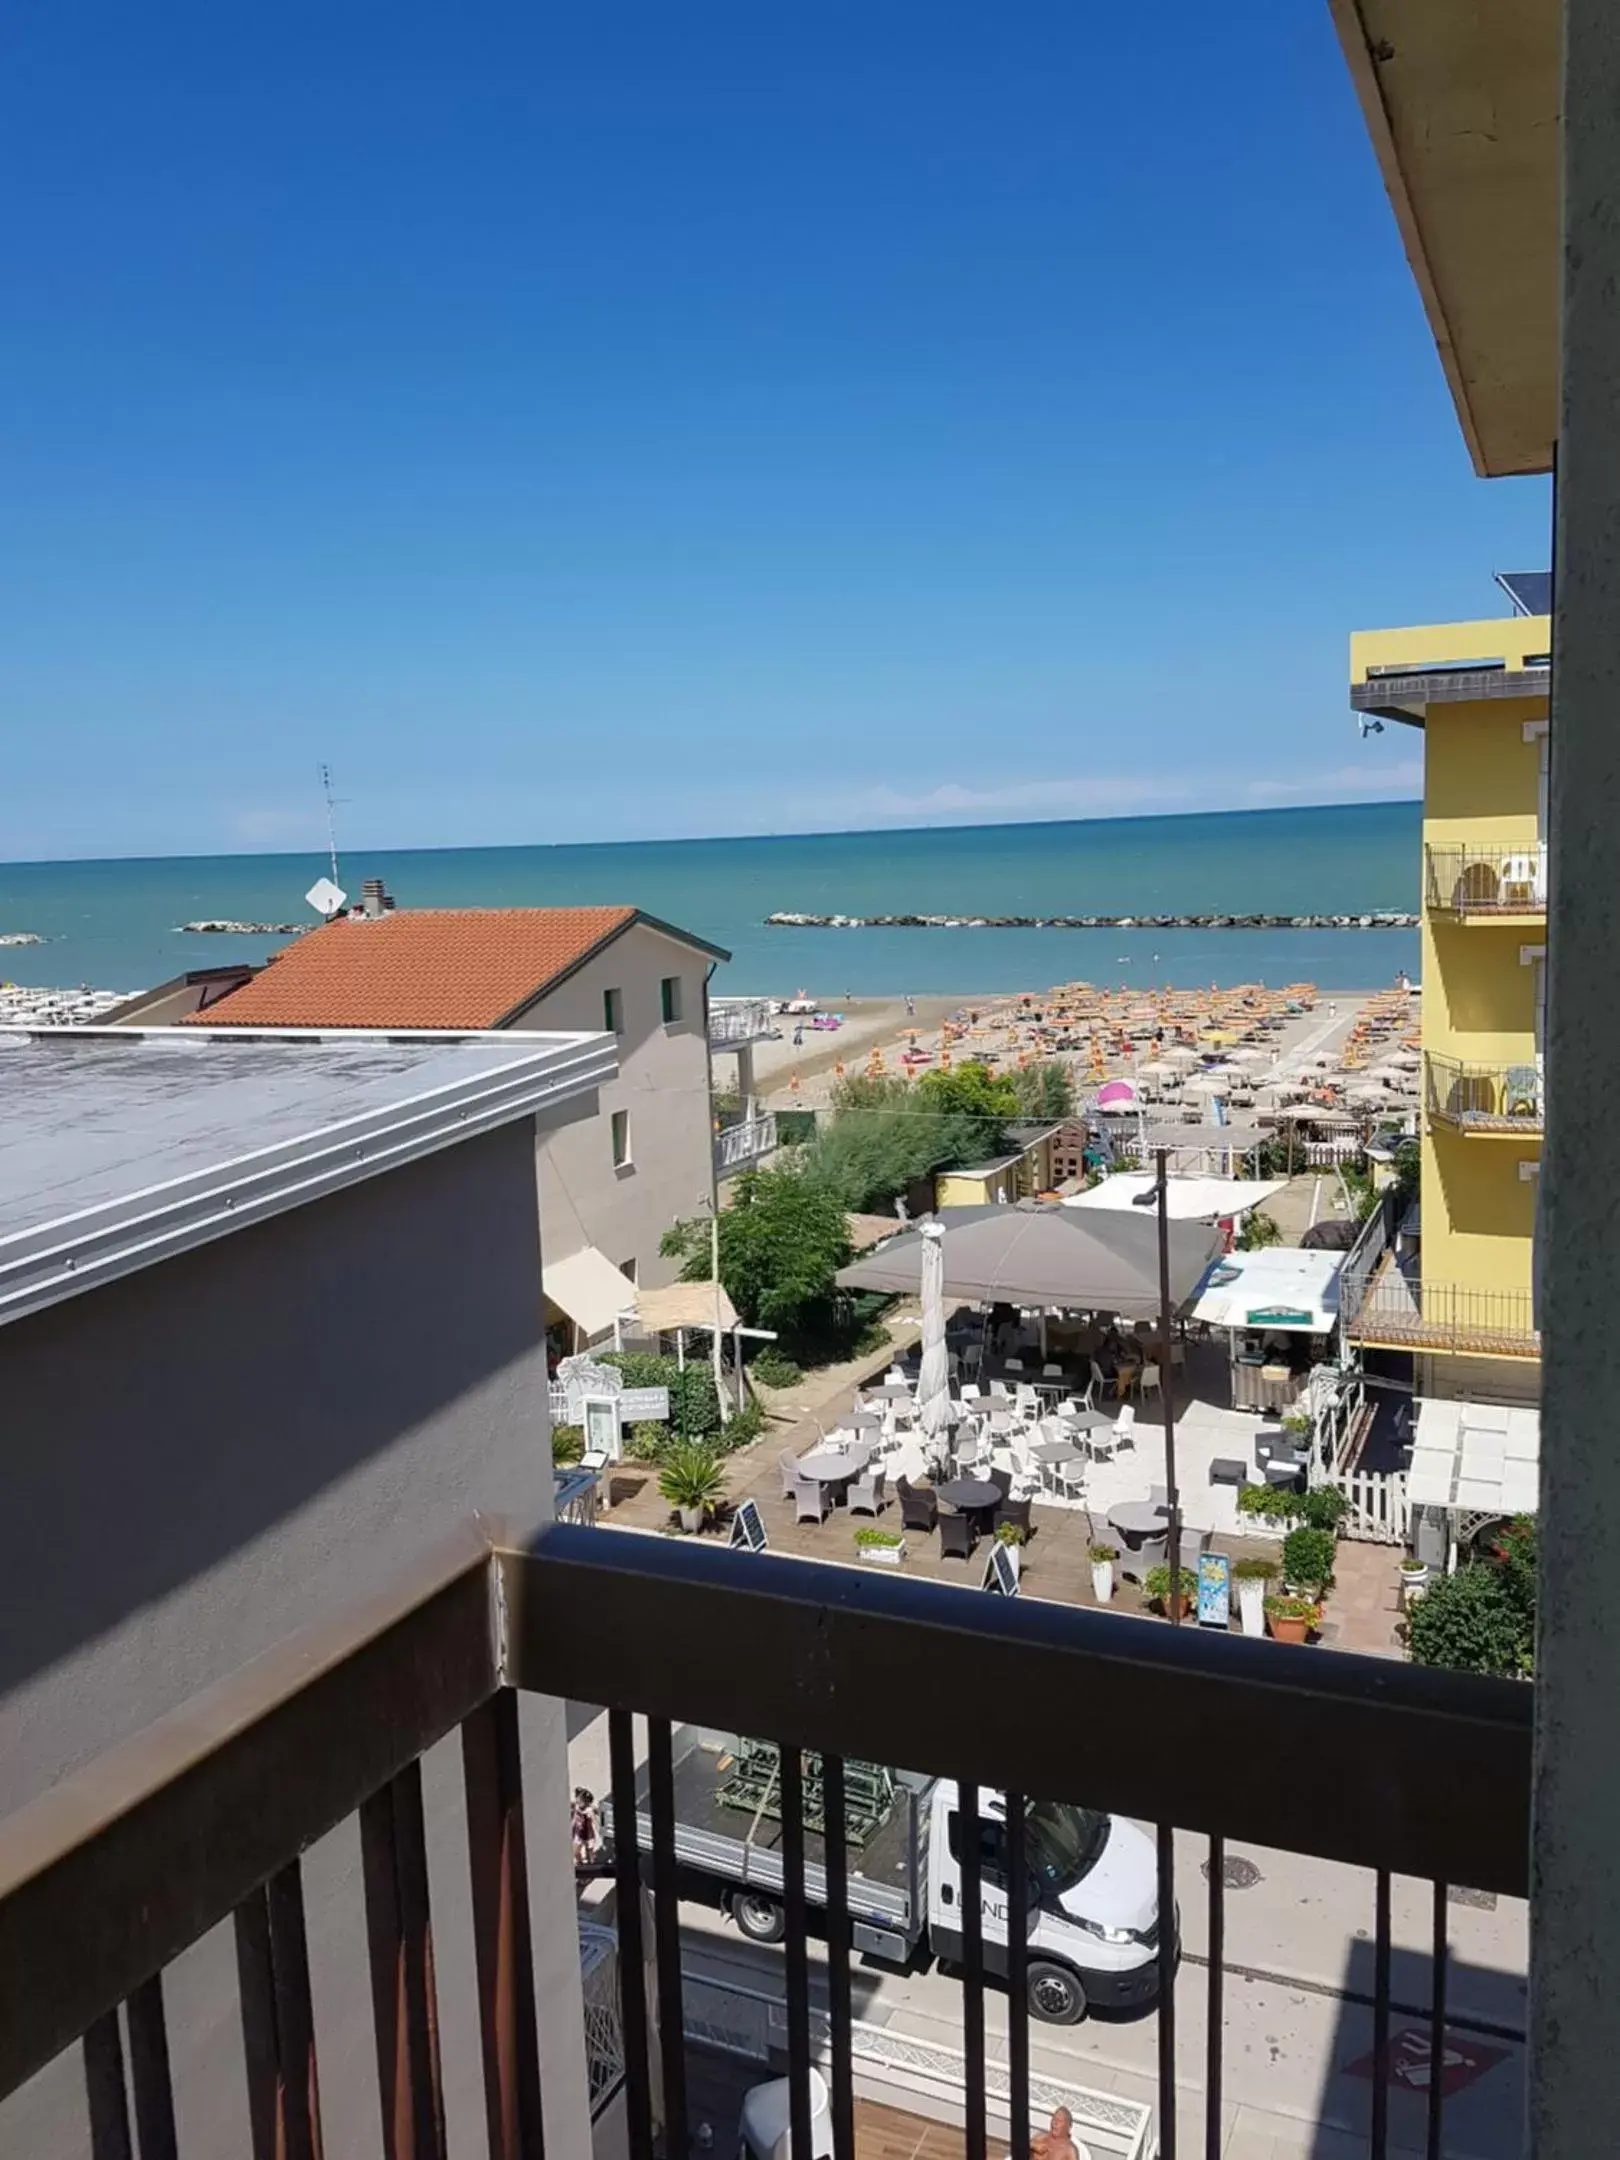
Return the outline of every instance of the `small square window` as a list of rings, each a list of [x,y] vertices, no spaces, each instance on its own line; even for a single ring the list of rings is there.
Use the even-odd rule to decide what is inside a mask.
[[[613,1167],[626,1167],[630,1162],[630,1119],[628,1111],[620,1110],[611,1113],[610,1124]]]
[[[623,1033],[623,994],[620,988],[608,988],[603,991],[603,1026],[606,1031],[616,1034]]]
[[[680,976],[672,976],[661,979],[661,1006],[663,1023],[668,1024],[678,1022],[682,1015],[682,985]]]

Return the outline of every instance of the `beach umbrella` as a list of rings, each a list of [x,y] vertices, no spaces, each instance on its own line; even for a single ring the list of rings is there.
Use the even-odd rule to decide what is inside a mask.
[[[1118,1079],[1104,1082],[1097,1091],[1093,1108],[1106,1115],[1129,1114],[1137,1109],[1139,1100],[1138,1091],[1130,1081]]]
[[[922,1333],[918,1391],[919,1427],[927,1442],[941,1444],[949,1423],[949,1380],[946,1341],[943,1246],[944,1230],[936,1220],[919,1226]]]
[[[1138,1068],[1138,1077],[1159,1080],[1174,1076],[1179,1069],[1165,1058],[1146,1062]]]
[[[1198,1065],[1201,1061],[1200,1053],[1188,1045],[1180,1044],[1173,1046],[1164,1053],[1166,1061],[1182,1066]]]

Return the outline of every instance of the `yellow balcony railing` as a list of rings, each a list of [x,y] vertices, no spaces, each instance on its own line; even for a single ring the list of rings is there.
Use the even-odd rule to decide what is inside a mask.
[[[1366,1345],[1445,1353],[1537,1359],[1541,1349],[1531,1293],[1523,1289],[1486,1289],[1424,1280],[1387,1258],[1369,1280],[1357,1284],[1347,1300],[1341,1291],[1341,1316],[1349,1340]]]

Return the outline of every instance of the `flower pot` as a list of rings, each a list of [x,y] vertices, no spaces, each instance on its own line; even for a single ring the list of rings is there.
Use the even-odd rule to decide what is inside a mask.
[[[1400,1572],[1400,1583],[1403,1606],[1408,1608],[1423,1596],[1429,1584],[1429,1569],[1425,1564],[1403,1563]]]
[[[1092,1562],[1091,1572],[1093,1595],[1097,1604],[1108,1604],[1112,1600],[1114,1583],[1114,1563],[1110,1561]]]
[[[1265,1631],[1264,1598],[1266,1585],[1263,1579],[1239,1578],[1237,1584],[1239,1613],[1243,1633],[1246,1637],[1263,1638]]]
[[[682,1530],[688,1534],[695,1534],[701,1531],[705,1513],[704,1507],[682,1507],[677,1510]]]
[[[906,1557],[906,1548],[903,1540],[899,1545],[860,1544],[857,1548],[858,1556],[864,1562],[881,1566],[898,1567]]]
[[[1309,1622],[1303,1618],[1273,1616],[1270,1623],[1273,1637],[1280,1642],[1304,1645],[1308,1639]]]

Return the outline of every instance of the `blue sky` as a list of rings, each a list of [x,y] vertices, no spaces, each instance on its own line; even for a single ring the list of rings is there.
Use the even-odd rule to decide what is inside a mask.
[[[351,846],[477,844],[1035,817],[1413,794],[1418,740],[1400,729],[1361,743],[1345,705],[1345,635],[1352,626],[1492,612],[1491,570],[1546,563],[1546,484],[1474,479],[1321,0],[1249,0],[1236,16],[1181,0],[1109,12],[1055,0],[992,9],[945,0],[446,7],[54,0],[0,30],[0,588],[0,858],[304,846],[320,834],[316,762],[335,766]]]

